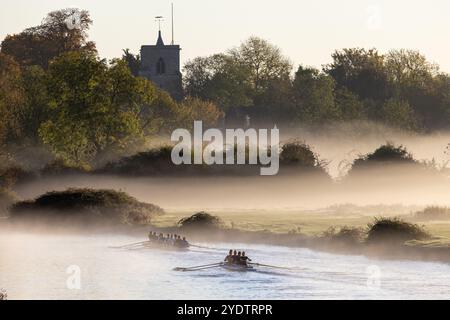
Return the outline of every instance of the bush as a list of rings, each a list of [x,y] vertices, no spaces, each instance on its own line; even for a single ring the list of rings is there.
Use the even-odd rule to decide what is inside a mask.
[[[390,143],[386,143],[388,144],[383,145],[377,149],[372,153],[360,156],[359,158],[354,161],[352,168],[360,167],[366,165],[385,163],[403,163],[410,164],[417,163],[413,158],[411,154],[407,151],[405,147],[401,145],[397,147]]]
[[[426,220],[449,220],[450,218],[450,208],[446,207],[433,206],[429,206],[424,209],[424,210],[416,212],[414,216],[419,219]]]
[[[112,222],[130,224],[149,224],[153,215],[165,213],[161,208],[155,205],[139,202],[134,198],[123,192],[114,190],[74,189],[67,189],[69,190],[58,192],[49,192],[33,200],[19,202],[13,205],[11,209],[11,219],[38,217],[63,218],[78,218],[90,220],[110,221]]]
[[[290,174],[294,173],[311,173],[318,174],[325,178],[329,178],[326,168],[328,162],[319,159],[319,156],[313,152],[311,147],[305,143],[296,140],[285,143],[281,148],[280,157],[280,174],[286,173]]]
[[[390,242],[388,243],[402,244],[406,241],[413,240],[422,240],[427,239],[431,236],[424,230],[424,228],[416,224],[409,223],[397,218],[386,218],[382,217],[380,218],[376,218],[373,223],[368,224],[367,243],[372,244],[383,243]]]
[[[318,157],[313,152],[310,146],[304,143],[297,141],[293,141],[295,142],[290,142],[283,145],[281,152],[280,157],[281,162],[285,164],[295,164],[306,167],[316,167],[319,163]]]
[[[217,217],[212,215],[205,212],[199,212],[189,217],[181,219],[178,223],[178,226],[182,228],[216,228],[220,227],[224,224],[223,223],[220,218]]]

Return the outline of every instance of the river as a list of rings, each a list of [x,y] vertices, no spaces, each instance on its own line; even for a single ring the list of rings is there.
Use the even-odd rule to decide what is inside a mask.
[[[313,251],[308,249],[261,245],[245,245],[237,243],[205,243],[199,244],[212,249],[193,248],[186,252],[170,251],[158,249],[126,250],[112,247],[143,240],[134,236],[100,235],[30,234],[0,231],[0,289],[7,290],[9,300],[22,299],[210,299],[415,299],[450,299],[450,266],[442,263],[374,260],[362,256],[340,255]],[[259,267],[253,272],[233,272],[218,267],[194,272],[176,272],[173,268],[207,264],[221,261],[230,248],[244,249],[254,262],[294,268],[289,270]]]

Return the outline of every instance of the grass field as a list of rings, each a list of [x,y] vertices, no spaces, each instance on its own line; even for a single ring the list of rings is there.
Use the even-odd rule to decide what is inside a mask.
[[[341,227],[345,226],[354,227],[366,227],[374,218],[385,214],[380,214],[342,213],[341,210],[325,209],[327,210],[309,211],[294,210],[290,211],[266,211],[262,210],[228,211],[211,211],[210,213],[216,215],[222,219],[227,227],[250,231],[260,231],[264,230],[276,233],[287,233],[291,232],[300,233],[311,236],[318,236],[331,227]],[[431,243],[450,245],[450,221],[439,221],[419,222],[414,219],[411,214],[405,212],[398,215],[402,219],[425,226],[426,230],[436,239],[430,240]],[[163,215],[156,217],[152,222],[159,227],[172,227],[182,218],[192,215],[195,212],[181,211],[170,211]]]

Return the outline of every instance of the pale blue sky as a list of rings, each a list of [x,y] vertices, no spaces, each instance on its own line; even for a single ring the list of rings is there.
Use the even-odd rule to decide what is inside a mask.
[[[166,43],[170,43],[170,3],[173,2],[175,7],[175,41],[182,46],[182,62],[195,57],[220,52],[237,45],[251,35],[260,36],[279,46],[296,66],[300,63],[319,67],[330,61],[330,54],[336,49],[347,47],[375,47],[384,52],[392,48],[407,48],[420,50],[432,61],[440,64],[442,70],[450,73],[450,43],[449,39],[450,23],[450,0],[430,0],[426,1],[408,0],[319,0],[309,1],[281,0],[275,1],[257,0],[145,0],[109,1],[105,0],[0,0],[0,40],[7,34],[17,33],[27,27],[39,24],[48,11],[68,7],[77,7],[89,10],[94,21],[89,37],[96,42],[101,56],[110,58],[120,56],[122,48],[128,48],[137,53],[141,44],[153,44],[156,40],[157,26],[153,18],[158,15],[163,15],[166,19],[163,23],[163,37]]]

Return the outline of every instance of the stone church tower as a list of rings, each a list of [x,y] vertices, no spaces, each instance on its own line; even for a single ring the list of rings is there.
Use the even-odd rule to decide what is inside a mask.
[[[160,88],[168,92],[174,99],[179,100],[183,98],[182,85],[182,76],[180,70],[180,51],[181,49],[179,45],[165,45],[159,30],[156,45],[143,45],[141,48],[141,67],[139,75],[148,79],[154,83]]]

